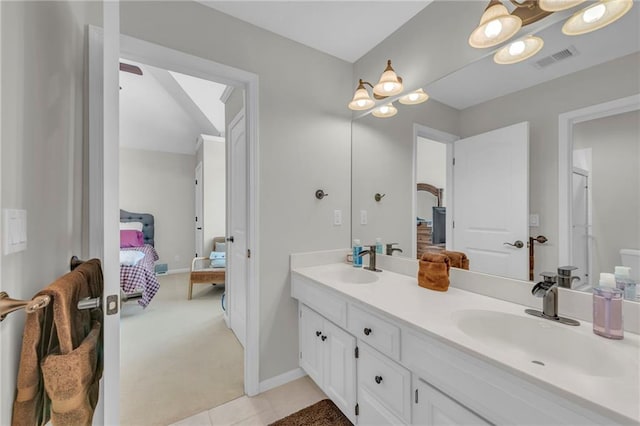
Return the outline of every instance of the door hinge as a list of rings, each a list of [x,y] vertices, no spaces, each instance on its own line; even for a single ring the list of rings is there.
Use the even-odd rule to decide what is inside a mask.
[[[198,218],[196,215],[195,220],[195,222],[198,222]]]
[[[418,401],[418,390],[416,387],[415,394],[415,402],[417,405]]]
[[[455,165],[456,160],[455,162],[455,156],[453,159],[453,163],[454,167]]]
[[[195,185],[198,185],[198,181],[196,178],[195,183]]]
[[[300,359],[302,359],[302,351],[300,351]]]
[[[355,350],[355,357],[356,359],[359,358],[359,349],[356,345]]]
[[[356,404],[355,409],[355,415],[358,416],[359,414],[359,404]]]
[[[247,258],[251,258],[251,250],[249,249],[247,249]]]
[[[452,221],[452,228],[455,228],[455,221]]]
[[[119,308],[119,304],[118,295],[113,294],[115,295],[108,295],[107,298],[107,305],[106,314],[109,315],[114,315],[118,313]]]

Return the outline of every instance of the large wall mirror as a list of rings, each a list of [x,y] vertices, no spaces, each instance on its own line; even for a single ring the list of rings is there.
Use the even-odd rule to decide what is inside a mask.
[[[497,65],[490,54],[422,87],[432,98],[419,106],[398,105],[398,114],[386,120],[367,115],[355,118],[352,124],[352,235],[367,244],[376,240],[397,243],[403,252],[393,254],[416,258],[426,243],[436,250],[443,247],[464,251],[470,256],[470,270],[534,281],[540,273],[570,264],[577,267],[574,289],[590,291],[600,272],[613,272],[613,267],[622,264],[620,249],[640,250],[640,135],[638,105],[640,61],[640,7],[635,7],[616,23],[595,32],[576,37],[562,35],[560,20],[536,32],[546,43],[536,57],[514,65]],[[582,121],[570,122],[572,139],[567,142],[571,158],[561,154],[560,115],[626,98],[630,106],[618,113]],[[417,186],[424,183],[441,190],[440,207]],[[465,239],[467,234],[484,232],[482,241],[492,241],[493,247],[477,247]],[[530,237],[545,236],[547,243],[532,242],[534,258],[530,259]],[[436,228],[444,237],[429,240]],[[572,183],[563,187],[564,172]],[[518,148],[511,147],[515,139],[522,141]],[[588,183],[590,193],[578,189]],[[375,193],[386,194],[376,202]],[[517,252],[522,261],[511,256]]]

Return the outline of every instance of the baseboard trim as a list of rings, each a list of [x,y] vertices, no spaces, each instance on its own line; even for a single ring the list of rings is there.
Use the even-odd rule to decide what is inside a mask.
[[[280,375],[271,378],[260,382],[259,385],[259,393],[265,392],[269,390],[285,384],[297,379],[298,379],[307,375],[301,368],[296,368]]]

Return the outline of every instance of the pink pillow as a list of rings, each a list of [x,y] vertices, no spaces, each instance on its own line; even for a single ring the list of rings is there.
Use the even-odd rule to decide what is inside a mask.
[[[142,232],[135,230],[120,230],[120,248],[135,247],[140,247],[144,245],[144,237]]]

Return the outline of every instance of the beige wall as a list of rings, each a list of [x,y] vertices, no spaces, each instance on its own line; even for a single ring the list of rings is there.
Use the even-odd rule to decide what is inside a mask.
[[[170,270],[189,268],[195,251],[194,219],[195,215],[194,181],[195,173],[195,156],[191,155],[121,148],[120,153],[120,207],[128,211],[153,214],[155,221],[155,246],[160,258],[158,262],[167,263]]]
[[[614,267],[621,264],[620,249],[625,248],[640,249],[640,112],[635,111],[581,123],[574,126],[573,149],[592,148],[591,192],[593,209],[592,214],[592,243],[593,279],[596,284],[601,272],[613,273]]]
[[[204,241],[204,251],[203,256],[208,256],[209,252],[213,250],[213,237],[224,237],[226,232],[225,226],[226,224],[226,170],[225,147],[225,139],[218,137],[209,137],[205,136],[203,143],[203,199],[204,221],[203,227]]]
[[[348,247],[350,231],[347,221],[343,226],[332,226],[333,209],[341,209],[347,218],[350,202],[350,113],[344,106],[352,90],[352,65],[248,24],[194,2],[121,2],[121,33],[255,73],[259,76],[259,206],[259,247],[252,247],[259,256],[258,272],[260,293],[260,380],[269,379],[298,367],[297,304],[290,296],[289,269],[289,254],[293,252]],[[312,196],[317,188],[324,188],[331,196],[320,203]]]
[[[524,121],[530,121],[530,212],[540,214],[540,227],[531,228],[531,236],[544,235],[550,240],[546,245],[536,245],[535,275],[545,270],[554,271],[558,266],[558,114],[640,93],[640,54],[633,54],[496,99],[461,111],[459,119],[460,136],[465,137]],[[607,84],[601,84],[606,75]]]
[[[101,2],[0,2],[2,21],[0,26],[2,44],[1,49],[2,61],[1,208],[27,209],[28,218],[28,250],[3,256],[0,288],[15,298],[27,299],[59,276],[67,272],[70,255],[82,255],[81,217],[82,213],[84,128],[83,123],[84,98],[83,93],[85,45],[85,23],[102,21]],[[0,324],[1,377],[0,384],[0,424],[9,424],[25,313],[13,314]]]

